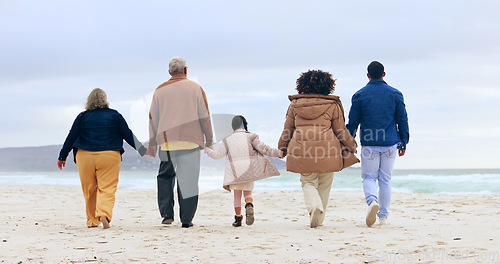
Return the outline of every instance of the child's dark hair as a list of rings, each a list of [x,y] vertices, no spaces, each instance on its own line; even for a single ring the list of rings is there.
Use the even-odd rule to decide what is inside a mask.
[[[232,119],[232,126],[233,130],[235,130],[241,128],[243,126],[246,131],[248,132],[247,122],[245,118],[239,114]]]

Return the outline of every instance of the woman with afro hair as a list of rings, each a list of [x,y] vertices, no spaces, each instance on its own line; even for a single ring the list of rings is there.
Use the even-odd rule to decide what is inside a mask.
[[[287,171],[300,173],[306,208],[310,216],[310,228],[321,226],[324,220],[331,187],[333,180],[333,173],[341,170],[343,166],[342,151],[343,145],[352,153],[356,152],[357,144],[345,126],[344,111],[339,97],[332,94],[335,89],[335,81],[330,73],[319,70],[310,70],[301,74],[296,83],[297,95],[288,96],[291,103],[287,111],[284,128],[277,147],[287,154]]]

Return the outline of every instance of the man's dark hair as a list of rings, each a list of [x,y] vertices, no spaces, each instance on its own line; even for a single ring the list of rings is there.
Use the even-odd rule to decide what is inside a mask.
[[[234,130],[238,129],[242,127],[248,132],[247,123],[246,119],[242,116],[240,115],[236,115],[232,120],[232,126],[233,130]]]
[[[372,61],[367,67],[368,73],[372,79],[381,79],[383,76],[384,71],[384,67],[380,62],[376,61]]]
[[[328,95],[332,93],[335,89],[335,81],[330,73],[319,70],[309,70],[309,71],[301,73],[300,77],[296,80],[296,89],[299,94],[317,94]]]

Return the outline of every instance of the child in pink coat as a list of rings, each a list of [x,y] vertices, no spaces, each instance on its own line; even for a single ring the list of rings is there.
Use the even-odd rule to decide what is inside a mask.
[[[232,121],[233,134],[225,138],[219,148],[215,150],[206,148],[205,151],[209,157],[216,159],[220,159],[226,156],[226,162],[223,187],[227,190],[233,190],[234,196],[235,223],[231,224],[235,227],[241,226],[243,217],[241,214],[241,199],[243,194],[245,199],[246,221],[246,225],[252,225],[254,221],[254,210],[252,193],[254,186],[254,181],[265,178],[279,175],[278,169],[263,155],[283,158],[284,153],[280,150],[271,147],[260,141],[257,134],[248,132],[247,122],[244,117],[239,115],[234,117]]]

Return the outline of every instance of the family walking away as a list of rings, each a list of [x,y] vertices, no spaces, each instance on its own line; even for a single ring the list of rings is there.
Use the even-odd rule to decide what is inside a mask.
[[[225,138],[222,145],[216,150],[204,149],[208,156],[215,159],[220,159],[226,156],[226,163],[225,167],[223,187],[229,191],[233,190],[234,198],[235,222],[233,222],[233,226],[237,227],[242,225],[243,216],[241,214],[241,199],[243,194],[245,199],[246,221],[246,225],[252,225],[254,221],[254,209],[252,193],[254,186],[254,181],[265,178],[279,175],[278,169],[263,155],[283,158],[283,152],[275,148],[270,147],[258,139],[258,135],[248,131],[248,124],[246,120],[243,116],[238,115],[233,118],[232,123],[233,134]]]
[[[298,94],[287,97],[290,101],[283,129],[276,148],[266,145],[257,134],[249,132],[247,120],[241,115],[234,116],[231,123],[233,133],[228,136],[214,150],[212,127],[207,98],[202,87],[187,78],[186,60],[175,56],[169,63],[170,79],[158,86],[154,92],[149,113],[149,144],[147,148],[142,145],[129,128],[125,120],[116,110],[110,109],[105,92],[97,87],[90,93],[85,109],[75,120],[60,152],[57,165],[62,170],[71,149],[78,169],[85,201],[88,227],[97,227],[102,223],[105,229],[110,227],[119,175],[124,140],[142,155],[159,156],[160,162],[157,176],[158,206],[162,224],[169,225],[174,222],[174,187],[177,186],[177,198],[179,205],[179,217],[182,229],[193,227],[193,221],[198,205],[201,149],[212,159],[226,158],[222,188],[233,192],[235,217],[234,227],[243,226],[242,197],[244,201],[246,225],[252,225],[255,220],[253,193],[255,181],[281,174],[266,156],[286,158],[286,170],[299,174],[310,227],[315,228],[323,224],[335,173],[360,161],[354,155],[357,151],[356,135],[358,131],[361,144],[361,165],[363,188],[368,209],[365,221],[368,226],[373,226],[378,216],[380,224],[386,223],[391,195],[391,178],[397,153],[403,157],[409,138],[408,120],[402,93],[385,82],[384,66],[376,60],[368,65],[368,84],[353,95],[348,124],[346,125],[343,106],[339,97],[333,94],[336,84],[330,73],[319,70],[310,70],[301,74],[295,83]]]

